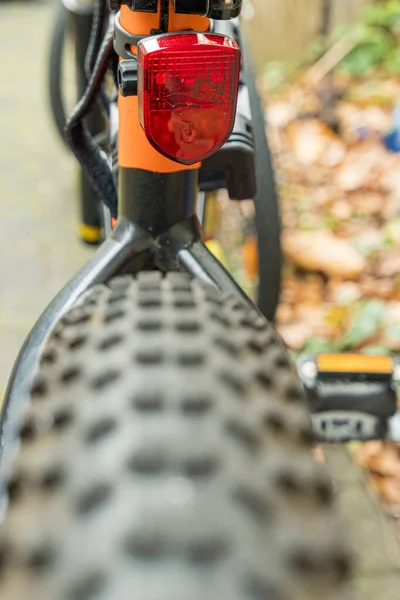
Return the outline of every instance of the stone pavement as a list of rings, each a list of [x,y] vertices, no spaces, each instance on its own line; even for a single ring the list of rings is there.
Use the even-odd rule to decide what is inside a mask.
[[[46,93],[46,54],[54,4],[5,4],[0,2],[0,48],[2,59],[0,82],[0,207],[2,220],[0,232],[0,400],[3,394],[14,359],[26,335],[40,313],[58,290],[90,255],[92,251],[79,244],[74,234],[77,206],[74,194],[74,161],[60,145],[51,124]],[[325,452],[326,462],[335,481],[340,508],[346,522],[348,534],[358,557],[358,575],[356,583],[356,600],[398,600],[400,596],[400,569],[399,550],[392,526],[387,520],[374,497],[367,491],[361,471],[355,466],[342,448],[327,448]]]

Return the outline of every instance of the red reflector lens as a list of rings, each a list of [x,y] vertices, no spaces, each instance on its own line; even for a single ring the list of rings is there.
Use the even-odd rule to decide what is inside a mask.
[[[167,34],[143,40],[138,46],[139,76],[139,83],[138,87],[140,122],[151,144],[161,153],[171,159],[184,164],[191,164],[205,159],[221,147],[231,134],[235,118],[240,69],[240,50],[235,41],[223,35],[189,32],[176,34]]]

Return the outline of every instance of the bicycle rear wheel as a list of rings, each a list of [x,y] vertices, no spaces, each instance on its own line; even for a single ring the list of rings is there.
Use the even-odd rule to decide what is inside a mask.
[[[159,273],[143,273],[134,281],[129,275],[111,280],[108,286],[95,286],[57,325],[48,341],[31,394],[31,401],[20,430],[21,447],[8,484],[9,508],[0,532],[0,597],[4,600],[123,600],[134,597],[143,600],[273,600],[339,600],[349,568],[348,556],[332,510],[331,487],[322,469],[311,460],[312,431],[303,395],[276,334],[255,310],[179,273],[161,277]]]

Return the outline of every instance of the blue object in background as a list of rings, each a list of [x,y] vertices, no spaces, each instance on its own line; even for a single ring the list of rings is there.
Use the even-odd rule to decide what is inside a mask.
[[[400,104],[398,104],[393,112],[393,128],[391,132],[383,138],[383,142],[386,148],[391,151],[396,153],[400,152]]]

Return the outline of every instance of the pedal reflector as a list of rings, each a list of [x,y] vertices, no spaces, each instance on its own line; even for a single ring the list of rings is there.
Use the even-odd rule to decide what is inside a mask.
[[[317,357],[317,367],[320,374],[326,373],[339,374],[358,374],[391,375],[393,370],[392,358],[385,356],[374,356],[362,354],[322,354]]]

